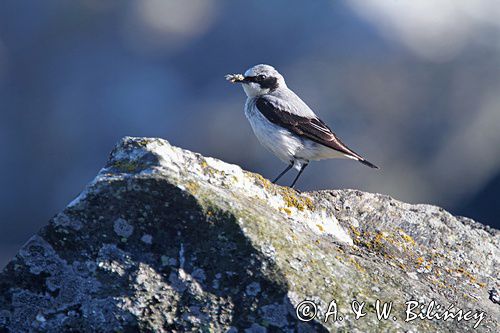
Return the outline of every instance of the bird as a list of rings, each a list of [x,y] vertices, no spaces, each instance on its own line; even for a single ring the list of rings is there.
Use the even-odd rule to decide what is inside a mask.
[[[232,83],[241,83],[247,97],[244,108],[244,112],[259,142],[288,165],[273,181],[274,184],[291,169],[296,169],[298,173],[290,186],[293,190],[304,169],[308,166],[310,161],[334,158],[347,158],[356,160],[369,167],[379,169],[376,165],[370,162],[347,146],[338,137],[311,109],[301,98],[288,88],[284,78],[274,67],[264,64],[259,64],[250,68],[243,74],[228,74],[224,77]]]

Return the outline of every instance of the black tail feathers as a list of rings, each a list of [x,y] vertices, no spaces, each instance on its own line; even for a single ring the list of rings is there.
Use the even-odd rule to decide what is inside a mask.
[[[379,167],[364,159],[359,159],[358,161],[367,166],[371,168],[379,169]]]

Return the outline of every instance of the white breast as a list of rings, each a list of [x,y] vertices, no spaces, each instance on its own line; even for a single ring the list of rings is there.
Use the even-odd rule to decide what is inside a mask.
[[[245,114],[250,123],[254,133],[261,144],[275,154],[280,159],[286,163],[289,163],[294,160],[296,153],[303,150],[304,145],[301,139],[295,136],[289,131],[274,124],[267,120],[260,112],[255,105],[255,99],[248,98],[245,107]]]
[[[352,157],[305,138],[301,138],[287,130],[274,124],[267,120],[257,108],[255,104],[255,98],[248,98],[245,107],[245,114],[250,123],[254,133],[261,144],[276,155],[276,156],[287,164],[295,160],[294,167],[299,170],[303,163],[308,161],[335,158],[352,158]]]

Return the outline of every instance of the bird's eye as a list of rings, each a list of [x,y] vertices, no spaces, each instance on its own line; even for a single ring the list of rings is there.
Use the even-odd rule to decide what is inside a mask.
[[[262,81],[266,79],[267,78],[266,75],[260,74],[262,75],[258,75],[257,77],[259,81]]]

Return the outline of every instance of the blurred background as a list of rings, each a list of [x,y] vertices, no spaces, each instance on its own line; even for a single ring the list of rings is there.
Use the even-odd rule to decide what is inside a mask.
[[[500,7],[497,0],[440,0],[398,1],[368,0],[291,2],[287,0],[264,1],[168,0],[125,1],[121,0],[28,1],[6,0],[0,2],[0,268],[25,241],[76,196],[103,166],[112,147],[123,136],[163,137],[175,145],[234,163],[272,179],[286,166],[258,144],[243,113],[245,96],[241,88],[224,81],[224,74],[241,72],[258,63],[272,64],[284,75],[289,85],[354,149],[382,168],[376,171],[349,160],[332,160],[312,163],[299,182],[299,189],[353,188],[387,194],[405,202],[434,204],[489,225],[499,227],[500,197]],[[281,183],[289,184],[295,174],[290,173]]]

